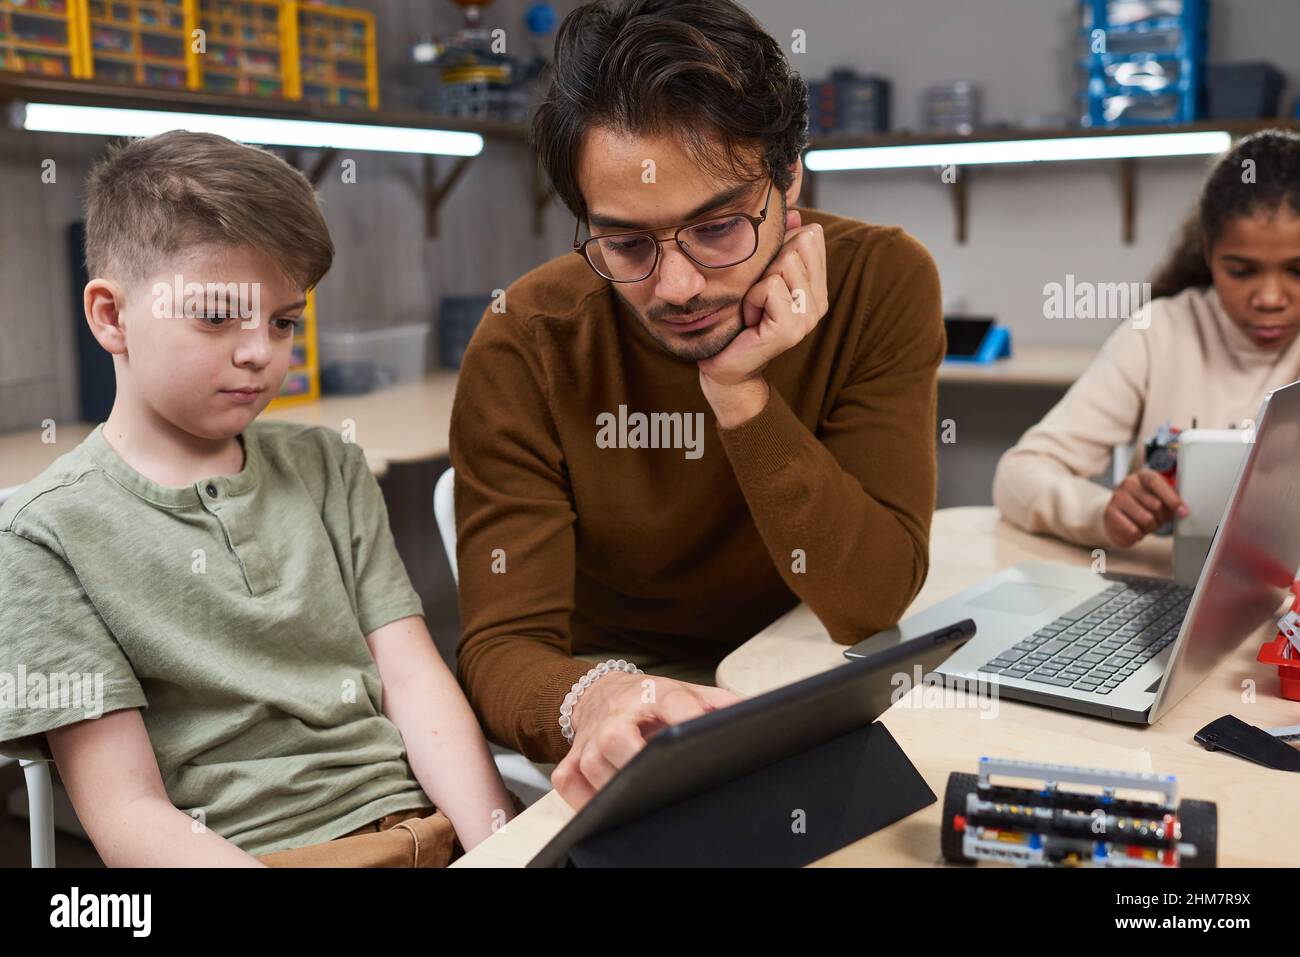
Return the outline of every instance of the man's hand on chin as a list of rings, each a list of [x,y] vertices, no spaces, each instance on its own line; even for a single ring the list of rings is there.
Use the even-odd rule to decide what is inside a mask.
[[[782,249],[756,284],[748,291],[740,306],[745,329],[719,354],[698,363],[702,392],[713,410],[720,428],[729,429],[738,427],[764,411],[771,391],[763,375],[764,368],[776,357],[797,345],[812,331],[828,309],[825,242],[821,224],[803,226],[799,212],[791,210],[786,213],[786,234]]]

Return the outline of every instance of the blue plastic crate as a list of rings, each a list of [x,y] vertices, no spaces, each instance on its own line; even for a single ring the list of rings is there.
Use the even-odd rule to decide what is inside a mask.
[[[1204,85],[1209,9],[1207,0],[1081,0],[1081,37],[1086,54],[1080,62],[1086,77],[1083,127],[1110,128],[1191,123],[1204,116]],[[1093,52],[1093,31],[1101,31],[1105,38],[1105,50]]]
[[[448,368],[459,369],[466,349],[481,319],[494,301],[490,296],[446,296],[441,303],[438,327],[438,344],[439,364]]]

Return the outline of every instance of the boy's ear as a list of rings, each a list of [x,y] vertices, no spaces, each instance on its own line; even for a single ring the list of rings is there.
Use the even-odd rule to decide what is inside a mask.
[[[115,355],[126,354],[126,332],[122,320],[124,300],[122,288],[110,280],[95,278],[88,283],[83,291],[84,312],[93,336],[106,351]]]

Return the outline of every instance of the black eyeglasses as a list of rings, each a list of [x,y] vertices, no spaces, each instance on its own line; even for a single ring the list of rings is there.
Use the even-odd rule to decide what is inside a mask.
[[[756,217],[741,212],[676,227],[672,238],[688,258],[704,268],[725,268],[737,265],[752,257],[758,249],[759,228],[766,218],[773,184],[770,180],[762,212]],[[636,231],[597,236],[580,242],[579,237],[582,221],[580,216],[575,226],[574,251],[584,256],[591,267],[601,276],[612,282],[627,283],[643,281],[654,273],[661,255],[661,244],[671,240],[655,238],[651,231]]]

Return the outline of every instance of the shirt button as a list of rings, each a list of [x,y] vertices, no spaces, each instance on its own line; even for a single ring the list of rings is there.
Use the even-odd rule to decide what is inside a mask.
[[[217,490],[214,484],[209,483],[206,487],[206,491],[210,498],[217,498]]]

